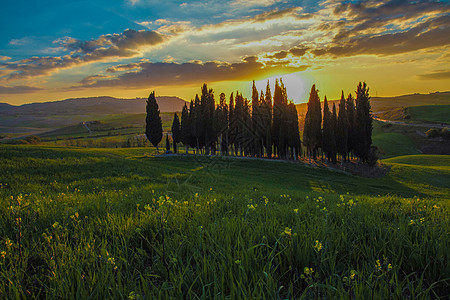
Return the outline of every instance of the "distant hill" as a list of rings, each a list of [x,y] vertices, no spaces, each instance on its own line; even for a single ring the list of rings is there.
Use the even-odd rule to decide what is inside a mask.
[[[95,114],[99,115],[122,114],[128,114],[141,113],[145,112],[146,98],[124,99],[120,99],[112,97],[103,96],[99,97],[79,98],[48,102],[26,104],[19,106],[15,106],[3,103],[0,103],[0,113],[47,115],[88,115]],[[157,97],[157,102],[161,112],[170,112],[181,111],[186,102],[182,98],[162,96],[164,97]]]
[[[80,98],[40,103],[34,103],[17,106],[11,105],[4,103],[0,103],[0,134],[11,136],[24,136],[30,134],[38,134],[49,130],[56,129],[77,124],[84,121],[100,120],[110,115],[141,114],[145,113],[146,102],[146,98],[124,99],[103,96],[103,97]],[[157,97],[157,101],[161,113],[180,111],[186,102],[182,98],[162,96],[164,97]]]
[[[15,106],[5,103],[0,103],[0,113],[4,111],[8,111],[14,108]]]

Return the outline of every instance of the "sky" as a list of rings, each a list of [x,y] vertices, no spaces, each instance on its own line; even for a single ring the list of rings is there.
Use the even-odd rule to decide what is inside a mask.
[[[0,101],[14,105],[91,96],[112,96],[122,98],[147,97],[154,89],[157,96],[178,96],[186,100],[193,99],[203,83],[214,89],[216,97],[223,91],[227,96],[237,90],[250,99],[253,79],[259,90],[265,90],[268,79],[272,88],[276,78],[281,78],[287,89],[288,97],[296,103],[307,102],[311,84],[316,84],[321,98],[338,99],[341,93],[354,93],[358,82],[365,81],[369,86],[371,96],[389,96],[450,90],[450,1],[407,1],[397,0],[341,1],[225,0],[195,1],[146,0],[36,1],[16,0],[3,2],[0,17]]]

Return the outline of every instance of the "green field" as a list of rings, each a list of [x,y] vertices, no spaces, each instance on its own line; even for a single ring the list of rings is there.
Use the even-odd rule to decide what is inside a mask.
[[[423,299],[448,296],[449,277],[449,234],[450,162],[447,156],[408,156],[384,160],[392,170],[382,178],[363,178],[299,163],[250,159],[197,156],[154,156],[152,149],[143,148],[123,149],[90,149],[0,145],[0,234],[1,238],[0,251],[0,294],[2,298],[128,298],[132,299],[173,298],[266,298],[273,299],[298,298],[355,299],[406,298]]]
[[[433,123],[450,124],[450,105],[423,105],[421,106],[416,106],[406,107],[394,108],[382,113],[379,113],[377,116],[382,119],[391,120],[396,120],[405,122],[420,123]]]
[[[402,128],[398,126],[393,125],[385,126],[382,122],[375,121],[373,124],[372,143],[380,149],[383,158],[414,154],[419,154],[420,152],[414,142],[410,137],[411,135],[415,137],[416,135],[415,130],[418,130],[415,128],[413,128],[412,133],[410,128]],[[420,139],[419,135],[416,139]]]
[[[427,105],[425,106],[409,107],[407,112],[411,115],[411,120],[425,122],[450,124],[450,105]]]

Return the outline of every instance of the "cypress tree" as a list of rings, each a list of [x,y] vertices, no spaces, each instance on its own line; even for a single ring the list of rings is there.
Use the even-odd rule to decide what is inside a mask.
[[[295,161],[301,152],[301,143],[299,131],[298,115],[297,110],[294,103],[290,103],[288,106],[288,127],[287,125],[288,133],[288,144],[291,149],[291,156]]]
[[[266,129],[267,125],[266,118],[266,107],[264,95],[263,91],[261,89],[260,94],[259,104],[260,124],[260,139],[259,144],[260,146],[261,156],[264,156],[265,150],[264,152],[266,140]]]
[[[219,97],[219,105],[216,107],[214,119],[213,120],[214,128],[217,138],[220,138],[220,150],[222,155],[228,152],[228,132],[229,134],[228,125],[228,107],[226,103],[226,97],[224,93],[221,93]]]
[[[322,140],[322,150],[325,154],[329,162],[331,160],[332,152],[331,139],[332,141],[332,116],[329,107],[327,99],[325,95],[324,100],[323,119]]]
[[[170,152],[171,144],[170,146],[169,136],[167,132],[166,137],[166,153],[169,153]]]
[[[244,100],[242,96],[237,91],[235,98],[234,116],[235,128],[235,134],[236,134],[234,146],[236,155],[238,152],[242,157],[244,151],[243,147],[244,137],[244,113],[245,115],[244,108]]]
[[[282,118],[282,109],[283,109],[282,105],[283,99],[282,90],[279,83],[278,79],[276,79],[275,83],[275,87],[273,99],[273,117],[272,130],[273,128],[272,140],[274,145],[275,155],[280,156],[280,151],[279,144],[280,142],[279,137]]]
[[[348,134],[349,126],[347,114],[346,109],[346,101],[344,96],[344,92],[342,91],[341,97],[339,105],[338,122],[336,136],[337,149],[339,154],[341,155],[343,160],[347,160],[348,146]]]
[[[266,129],[265,136],[265,144],[267,157],[270,158],[272,157],[272,146],[273,142],[272,135],[272,97],[269,83],[269,79],[267,82],[265,96],[265,125]]]
[[[319,96],[314,84],[311,89],[309,100],[307,105],[308,107],[307,112],[305,118],[303,141],[307,148],[309,158],[311,154],[316,161],[317,156],[317,152],[322,143],[322,135],[321,128],[322,118],[320,102]]]
[[[180,137],[181,141],[186,148],[186,154],[188,154],[188,150],[190,143],[191,139],[191,135],[190,133],[191,131],[189,117],[189,113],[186,102],[182,110],[181,119],[181,132]]]
[[[174,153],[177,153],[177,142],[178,144],[181,140],[181,131],[179,118],[176,112],[175,112],[173,121],[171,129],[172,131],[172,135],[173,143]]]
[[[228,119],[229,123],[228,148],[230,148],[232,152],[232,154],[236,155],[236,150],[232,149],[234,145],[236,137],[236,125],[234,113],[234,100],[233,91],[230,96],[229,107],[229,115]]]
[[[355,140],[356,136],[355,129],[355,107],[353,97],[351,94],[349,94],[346,101],[346,109],[348,121],[348,150],[349,156],[354,153],[355,145]]]
[[[199,139],[201,142],[201,147],[206,146],[206,153],[209,154],[211,150],[215,148],[216,135],[214,131],[213,123],[213,119],[215,108],[215,102],[212,88],[208,90],[206,82],[201,88],[200,107],[200,114],[199,123],[201,127],[199,133]]]
[[[250,107],[249,102],[247,98],[244,98],[244,111],[243,109],[244,114],[243,115],[244,119],[242,129],[242,139],[243,137],[242,143],[244,150],[244,155],[247,156],[252,155],[252,149],[254,145],[255,137],[254,131],[252,129],[252,121],[250,111]],[[242,93],[241,96],[242,98]]]
[[[331,122],[330,139],[330,143],[331,151],[330,149],[331,159],[333,164],[336,164],[337,160],[336,159],[337,150],[336,141],[337,118],[336,107],[334,103],[333,104],[333,108],[331,118]]]
[[[192,132],[193,140],[196,150],[197,154],[199,154],[201,149],[203,148],[204,134],[203,119],[203,113],[202,108],[198,94],[196,94],[195,99],[193,103],[192,110],[191,110],[193,126],[192,127],[193,131]]]
[[[356,110],[355,121],[356,129],[355,127],[356,136],[355,151],[355,155],[360,158],[360,161],[367,162],[368,155],[372,142],[371,136],[372,134],[372,119],[371,108],[369,100],[369,90],[365,82],[363,83],[359,82],[356,93]]]
[[[260,142],[262,126],[261,121],[261,117],[259,97],[258,91],[255,86],[255,82],[253,79],[252,92],[252,101],[251,105],[252,109],[251,117],[252,123],[252,133],[253,137],[252,150],[252,155],[255,156],[260,157],[261,155]]]
[[[163,134],[162,127],[162,123],[158,106],[155,96],[154,90],[149,96],[146,107],[146,135],[149,141],[156,147],[157,153],[159,153],[158,144],[161,142]]]

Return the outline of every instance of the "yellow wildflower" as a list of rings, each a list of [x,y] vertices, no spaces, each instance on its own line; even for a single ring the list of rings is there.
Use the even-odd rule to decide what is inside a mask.
[[[312,268],[306,267],[304,269],[304,273],[307,275],[311,275],[314,271]]]
[[[375,266],[378,271],[381,270],[381,265],[380,260],[376,260],[376,266]]]
[[[255,207],[253,204],[249,204],[248,206],[247,204],[248,209],[255,210],[257,206],[255,203]]]
[[[286,227],[284,231],[284,234],[291,236],[292,232],[292,229],[288,227]]]
[[[315,243],[316,244],[312,247],[318,252],[319,252],[321,251],[323,247],[320,241],[319,243],[319,240],[316,240]]]
[[[13,245],[10,239],[6,239],[5,242],[5,243],[7,247],[8,248],[9,248]]]

